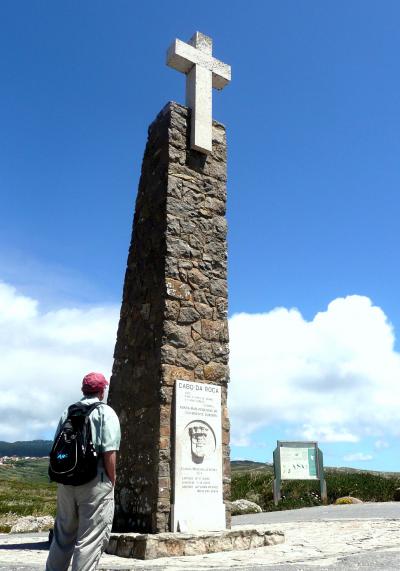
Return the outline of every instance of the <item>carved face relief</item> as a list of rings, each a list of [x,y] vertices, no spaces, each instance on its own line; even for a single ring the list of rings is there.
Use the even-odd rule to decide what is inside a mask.
[[[190,439],[190,445],[192,461],[196,463],[202,463],[205,457],[214,451],[215,447],[215,438],[211,427],[201,421],[192,421],[188,427],[188,432]]]

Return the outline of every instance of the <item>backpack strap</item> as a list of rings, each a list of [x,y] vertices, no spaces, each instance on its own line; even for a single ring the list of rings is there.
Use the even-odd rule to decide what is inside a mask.
[[[99,407],[103,404],[101,401],[94,403],[91,405],[85,405],[88,406],[88,410],[85,415],[90,415],[91,412],[95,409]]]
[[[103,453],[103,425],[104,415],[100,415],[100,449],[102,455]]]
[[[80,401],[79,402],[72,404],[68,409],[68,417],[73,416],[89,416],[94,409],[99,407],[102,403],[100,401],[89,405],[85,404]]]
[[[68,417],[77,416],[84,416],[87,408],[84,404],[80,402],[77,402],[69,406],[68,411]]]
[[[100,415],[100,443],[99,448],[101,453],[103,453],[103,426],[104,416],[102,415]],[[105,402],[100,401],[92,405],[92,409],[100,407],[102,405],[107,406]]]

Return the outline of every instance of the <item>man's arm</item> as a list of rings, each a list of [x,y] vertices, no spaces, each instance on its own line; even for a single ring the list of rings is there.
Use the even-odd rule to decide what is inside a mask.
[[[113,451],[108,451],[103,453],[103,458],[105,470],[107,475],[111,481],[113,485],[114,486],[115,486],[116,476],[116,458],[117,454],[116,450],[111,450]]]

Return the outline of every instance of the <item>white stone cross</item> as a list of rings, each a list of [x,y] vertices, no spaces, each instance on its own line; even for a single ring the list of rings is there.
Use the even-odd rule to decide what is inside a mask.
[[[188,43],[176,39],[169,48],[167,55],[167,65],[186,74],[186,105],[192,110],[190,144],[191,148],[207,154],[212,152],[212,88],[221,89],[227,85],[231,78],[231,67],[212,56],[212,39],[197,31]]]

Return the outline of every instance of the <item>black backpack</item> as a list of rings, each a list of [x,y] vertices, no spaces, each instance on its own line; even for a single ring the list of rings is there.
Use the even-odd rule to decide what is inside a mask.
[[[75,486],[84,484],[95,478],[97,474],[97,466],[98,456],[92,441],[91,423],[89,417],[90,413],[102,403],[98,402],[88,405],[81,402],[69,406],[67,417],[63,423],[51,450],[48,474],[51,480],[62,484]]]

